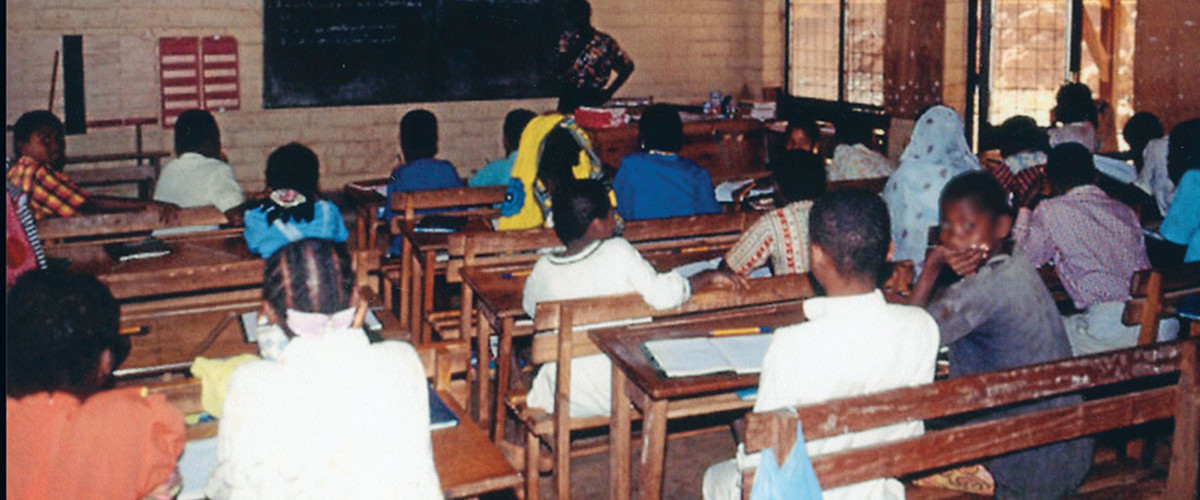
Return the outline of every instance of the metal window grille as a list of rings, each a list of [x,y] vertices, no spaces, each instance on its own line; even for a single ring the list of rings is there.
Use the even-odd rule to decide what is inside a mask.
[[[789,35],[788,51],[789,93],[797,96],[878,105],[883,104],[883,51],[886,10],[886,0],[789,0]]]

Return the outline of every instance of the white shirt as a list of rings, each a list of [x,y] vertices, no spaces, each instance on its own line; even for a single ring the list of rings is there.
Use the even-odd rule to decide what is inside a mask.
[[[212,205],[223,213],[243,203],[244,197],[242,188],[235,178],[232,167],[220,160],[206,157],[195,152],[188,152],[169,162],[161,171],[154,193],[154,200],[172,203],[184,208],[208,206]]]
[[[938,327],[933,318],[921,308],[886,303],[881,292],[877,290],[857,296],[808,299],[803,305],[807,322],[777,330],[765,357],[754,412],[763,412],[933,382],[939,338]],[[915,421],[882,428],[807,442],[807,452],[813,456],[919,435],[923,432],[923,422]],[[878,479],[823,491],[824,500],[849,499],[904,499],[904,486],[894,479]]]
[[[656,309],[667,309],[681,305],[689,299],[691,291],[689,281],[677,272],[658,273],[629,242],[622,238],[612,238],[592,243],[576,254],[564,257],[552,255],[541,256],[525,283],[523,307],[530,316],[534,314],[538,302],[634,293],[639,293],[648,304]],[[572,360],[570,415],[578,418],[609,415],[611,406],[611,366],[606,355],[581,356]],[[528,406],[553,413],[556,382],[556,363],[547,363],[540,368],[527,397]]]
[[[1161,214],[1167,214],[1175,191],[1175,186],[1168,174],[1168,160],[1169,138],[1164,137],[1149,141],[1143,151],[1143,167],[1138,176],[1138,183],[1154,197]]]
[[[299,337],[292,339],[276,361],[258,360],[239,366],[231,377],[219,429],[218,464],[204,492],[213,500],[240,499],[318,499],[341,498],[442,499],[442,494],[433,460],[427,385],[419,359],[411,345],[399,342],[370,343],[362,330],[333,330],[319,338]]]

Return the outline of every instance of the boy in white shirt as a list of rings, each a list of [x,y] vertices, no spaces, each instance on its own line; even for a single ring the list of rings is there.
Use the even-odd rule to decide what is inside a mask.
[[[940,334],[935,320],[921,308],[886,303],[883,294],[875,285],[892,251],[887,207],[879,197],[865,190],[847,189],[830,192],[818,200],[811,209],[809,224],[812,275],[825,288],[827,297],[809,299],[803,304],[806,322],[777,330],[765,357],[754,412],[764,412],[932,382]],[[814,456],[922,434],[922,422],[912,422],[807,442],[807,452]],[[738,458],[711,466],[702,480],[705,499],[740,499],[741,464],[756,463],[758,456],[745,456],[739,447]],[[904,499],[904,486],[894,479],[876,479],[823,491],[824,499]]]
[[[182,112],[176,120],[174,141],[177,158],[171,161],[163,168],[156,185],[153,199],[176,204],[183,208],[213,205],[235,223],[239,221],[241,216],[239,208],[244,200],[243,190],[235,177],[231,166],[225,162],[221,149],[220,132],[214,117],[207,111],[195,109]]]
[[[616,225],[607,190],[601,182],[594,180],[582,180],[557,187],[552,202],[555,209],[555,232],[566,247],[565,251],[541,257],[526,280],[523,301],[524,310],[532,317],[539,302],[638,293],[655,309],[667,309],[679,306],[689,299],[693,287],[700,288],[713,281],[741,284],[742,280],[727,272],[707,271],[688,279],[675,272],[658,273],[627,240],[614,236]],[[605,355],[593,355],[574,359],[572,365],[570,413],[574,418],[609,415],[611,403],[611,367]],[[555,364],[549,363],[542,366],[527,396],[527,405],[549,412],[553,412],[556,377]]]

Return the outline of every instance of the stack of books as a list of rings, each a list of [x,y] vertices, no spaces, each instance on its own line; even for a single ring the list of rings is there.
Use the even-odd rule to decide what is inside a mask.
[[[773,101],[742,101],[740,104],[746,115],[753,119],[764,121],[774,120],[776,116],[776,103]]]

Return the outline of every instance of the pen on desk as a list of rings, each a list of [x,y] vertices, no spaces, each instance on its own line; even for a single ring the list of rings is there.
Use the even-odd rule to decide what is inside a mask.
[[[768,333],[772,331],[772,328],[768,327],[742,327],[740,328],[717,329],[710,332],[711,336],[721,336],[744,335],[751,334]]]
[[[521,276],[521,277],[529,275],[531,272],[531,270],[518,270],[520,271],[507,272],[500,274],[501,278],[506,279],[511,279],[515,277]]]

